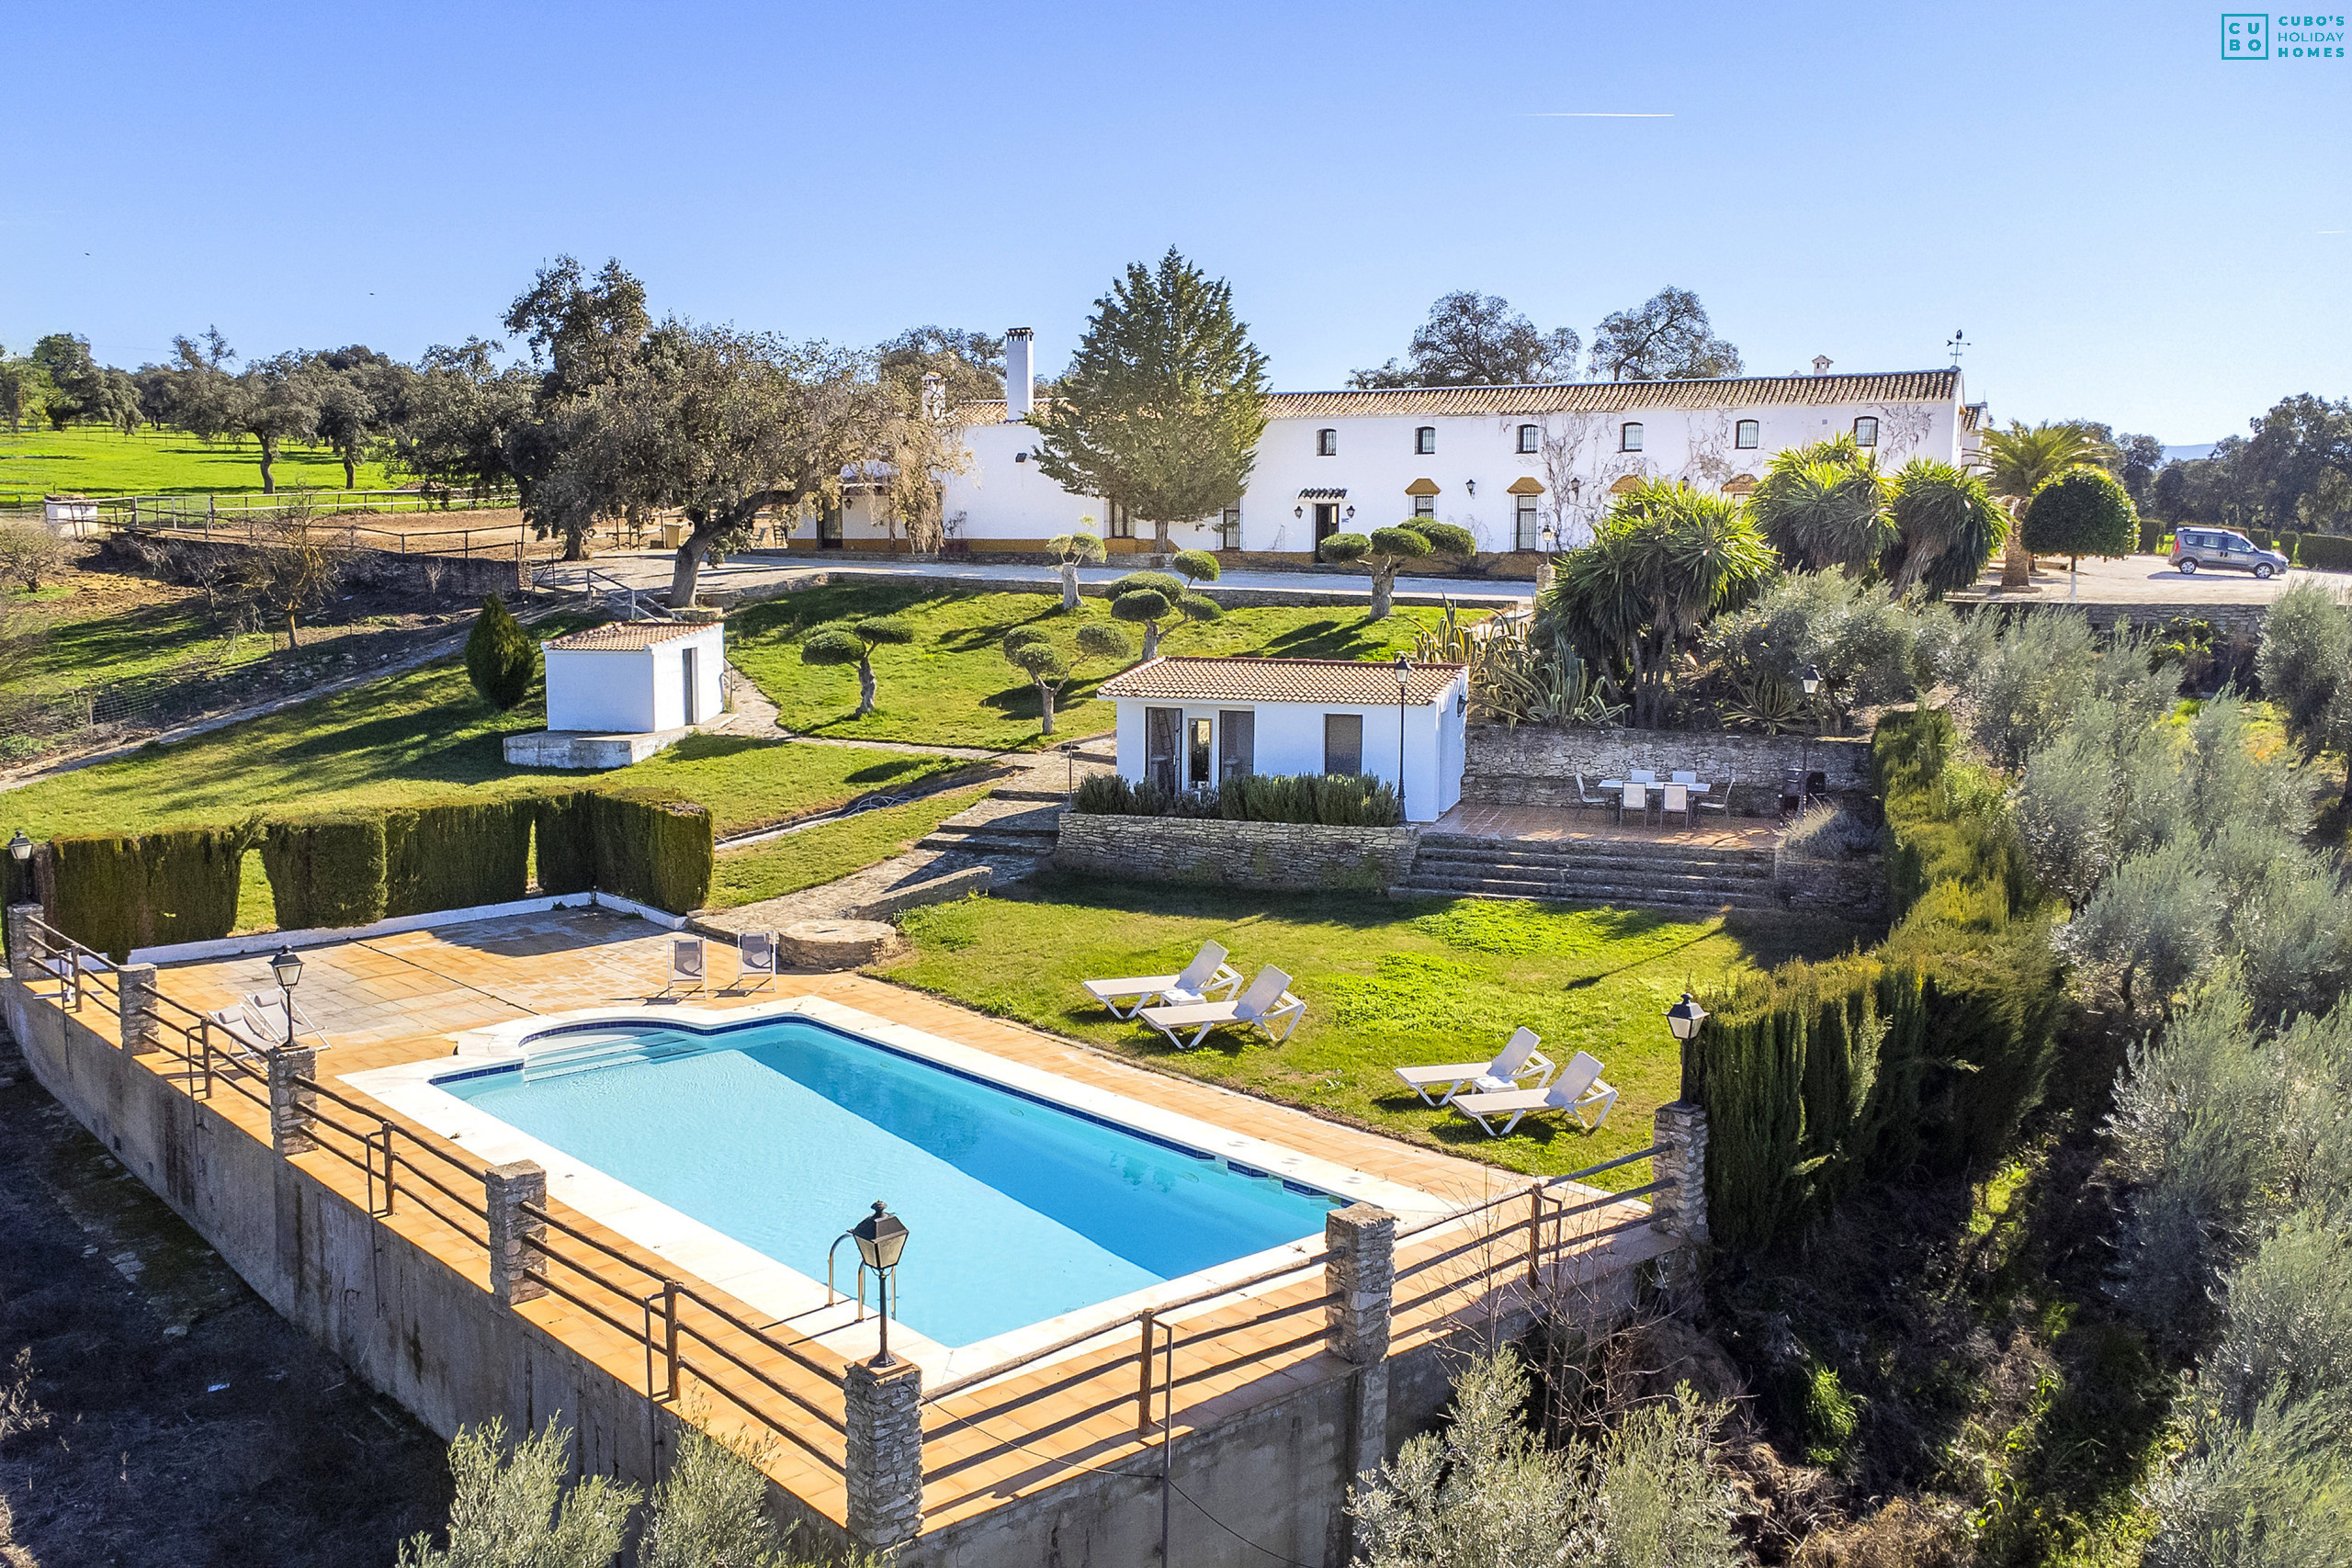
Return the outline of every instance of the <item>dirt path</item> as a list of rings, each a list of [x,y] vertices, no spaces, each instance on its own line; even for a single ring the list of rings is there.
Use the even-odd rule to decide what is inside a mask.
[[[396,1404],[361,1384],[338,1359],[281,1318],[32,1079],[13,1043],[0,1033],[0,1382],[19,1349],[31,1349],[34,1393],[49,1421],[0,1445],[0,1497],[13,1515],[14,1545],[42,1568],[115,1564],[136,1568],[362,1568],[391,1562],[400,1540],[445,1518],[449,1492],[443,1445]]]

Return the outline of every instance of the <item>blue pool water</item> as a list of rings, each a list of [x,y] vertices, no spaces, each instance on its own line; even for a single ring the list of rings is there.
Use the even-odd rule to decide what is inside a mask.
[[[1032,1100],[803,1019],[780,1019],[701,1035],[659,1026],[583,1027],[535,1039],[529,1063],[439,1077],[438,1088],[803,1274],[822,1280],[828,1247],[883,1199],[911,1233],[898,1281],[900,1320],[945,1346],[963,1345],[1320,1232],[1325,1213],[1342,1201]],[[855,1249],[843,1245],[840,1278],[850,1280]]]

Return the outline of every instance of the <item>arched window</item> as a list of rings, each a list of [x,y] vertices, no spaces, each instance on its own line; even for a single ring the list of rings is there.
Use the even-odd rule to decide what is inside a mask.
[[[1643,450],[1643,425],[1638,423],[1625,423],[1621,427],[1621,452],[1637,452]]]
[[[1522,424],[1518,427],[1518,453],[1524,455],[1537,454],[1539,450],[1538,426],[1532,424]]]
[[[1437,449],[1437,433],[1434,426],[1423,426],[1416,428],[1414,449],[1416,455],[1433,455]]]
[[[1758,447],[1760,437],[1760,423],[1753,419],[1737,421],[1735,429],[1735,446],[1738,449],[1755,449]]]
[[[1317,431],[1317,455],[1322,457],[1337,456],[1338,434],[1336,429],[1327,427]]]
[[[1855,419],[1853,426],[1854,439],[1857,446],[1866,448],[1873,447],[1878,444],[1879,431],[1879,422],[1876,418],[1865,416]]]

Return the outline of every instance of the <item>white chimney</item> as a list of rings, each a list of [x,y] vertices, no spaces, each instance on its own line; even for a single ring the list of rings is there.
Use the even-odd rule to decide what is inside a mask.
[[[1005,342],[1007,420],[1023,421],[1032,413],[1035,400],[1034,330],[1026,326],[1008,329]]]
[[[1816,376],[1826,376],[1829,372],[1833,362],[1827,355],[1815,355],[1813,361],[1813,373]]]

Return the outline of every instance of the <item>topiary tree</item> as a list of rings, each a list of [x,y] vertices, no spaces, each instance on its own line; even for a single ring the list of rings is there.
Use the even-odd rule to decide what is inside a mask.
[[[1222,608],[1204,596],[1187,592],[1184,584],[1166,572],[1146,571],[1128,574],[1111,584],[1112,614],[1116,618],[1146,628],[1142,657],[1147,660],[1157,657],[1163,622],[1172,615],[1188,621],[1213,621],[1222,617]]]
[[[884,645],[909,645],[915,637],[911,624],[898,616],[871,616],[852,621],[831,622],[813,629],[801,642],[800,658],[804,664],[855,667],[859,675],[860,701],[853,717],[863,717],[874,711],[876,683],[870,661],[874,649]]]
[[[538,672],[539,658],[537,648],[495,593],[486,595],[466,649],[466,665],[471,684],[486,702],[501,712],[511,710],[522,701]]]
[[[2075,575],[2082,555],[2115,559],[2129,555],[2137,544],[2137,514],[2124,486],[2103,468],[2083,464],[2047,479],[2034,492],[2026,508],[2022,525],[2023,544],[2030,554],[2064,554],[2070,559],[2070,601],[2077,592]]]
[[[1080,530],[1055,537],[1048,542],[1048,551],[1057,557],[1062,596],[1062,607],[1065,612],[1075,612],[1080,605],[1077,569],[1083,564],[1101,564],[1107,558],[1105,547],[1102,540],[1091,533]]]
[[[1133,645],[1121,628],[1104,622],[1090,621],[1080,626],[1076,636],[1077,657],[1066,658],[1045,632],[1035,626],[1020,626],[1006,634],[1001,645],[1004,659],[1029,677],[1037,691],[1040,702],[1042,735],[1052,736],[1058,695],[1080,664],[1100,658],[1121,659],[1132,656]]]
[[[1392,614],[1394,581],[1402,565],[1437,554],[1467,559],[1476,550],[1475,536],[1466,529],[1424,518],[1411,518],[1393,527],[1377,528],[1369,536],[1340,534],[1323,540],[1318,554],[1328,562],[1365,561],[1373,574],[1370,619],[1376,621]]]
[[[1221,574],[1221,569],[1213,553],[1198,550],[1188,550],[1176,553],[1170,564],[1191,583],[1217,581]]]

